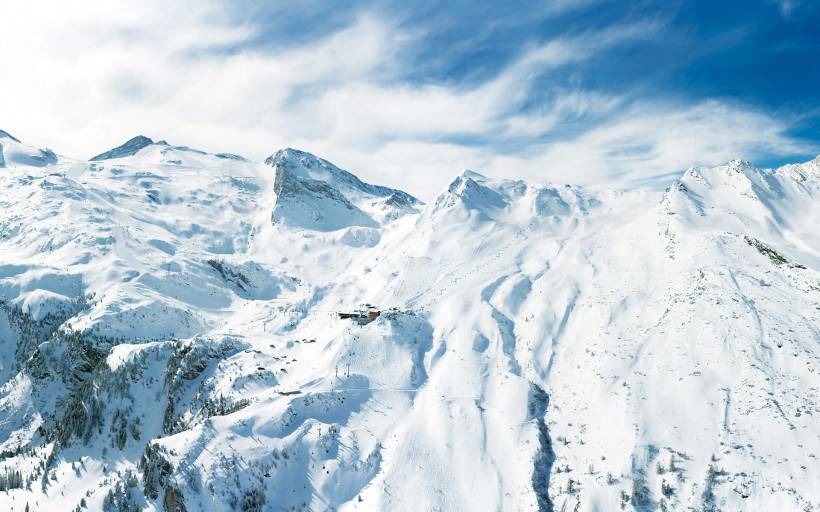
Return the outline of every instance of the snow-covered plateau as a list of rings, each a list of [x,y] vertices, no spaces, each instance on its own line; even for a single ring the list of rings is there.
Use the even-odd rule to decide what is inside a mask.
[[[140,136],[84,162],[31,146],[0,130],[0,510],[384,511],[820,511],[820,160],[763,170],[739,159],[714,168],[692,167],[664,189],[609,190],[488,178],[466,170],[427,205],[403,191],[372,185],[312,154],[285,148],[259,163],[228,153],[213,154]],[[370,303],[381,315],[358,322],[338,316]]]

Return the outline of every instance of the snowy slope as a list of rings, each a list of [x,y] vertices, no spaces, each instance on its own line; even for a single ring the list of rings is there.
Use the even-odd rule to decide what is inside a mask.
[[[18,166],[35,167],[44,167],[58,163],[62,159],[52,151],[48,149],[37,148],[24,144],[19,139],[0,129],[0,168],[14,167]]]
[[[301,150],[281,149],[261,164],[227,153],[215,154],[138,137],[87,162],[59,158],[45,165],[19,156],[0,173],[0,504],[7,510],[811,510],[820,507],[820,160],[773,170],[735,161],[715,168],[691,168],[665,190],[592,192],[574,186],[491,179],[466,170],[427,206],[405,192],[365,183],[347,171]],[[334,314],[370,302],[386,310],[376,321],[361,327]],[[38,154],[3,132],[8,155]]]

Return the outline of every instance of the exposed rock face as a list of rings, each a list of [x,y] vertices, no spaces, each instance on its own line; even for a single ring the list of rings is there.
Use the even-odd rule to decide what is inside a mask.
[[[274,223],[318,231],[333,231],[350,227],[377,227],[383,223],[391,221],[407,213],[415,212],[419,201],[407,193],[397,190],[365,183],[350,173],[339,168],[327,161],[298,150],[287,149],[280,151],[266,159],[266,164],[272,166],[275,172],[274,189],[276,197],[270,220]]]
[[[7,132],[3,130],[0,130],[0,139],[5,138],[7,138],[15,142],[20,143],[20,140],[16,138]]]
[[[90,161],[100,161],[130,156],[135,154],[140,150],[150,145],[155,144],[153,140],[147,137],[139,135],[119,146],[91,158]]]

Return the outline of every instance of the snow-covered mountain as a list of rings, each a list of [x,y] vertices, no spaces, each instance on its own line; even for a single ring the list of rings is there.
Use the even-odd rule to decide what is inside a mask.
[[[331,163],[307,153],[289,148],[280,151],[266,159],[265,164],[274,168],[274,192],[276,197],[271,217],[273,223],[286,224],[311,230],[330,231],[356,226],[368,228],[376,228],[407,213],[417,213],[415,206],[421,204],[416,198],[402,191],[364,183],[352,174],[337,167]],[[375,231],[372,236],[379,237]]]
[[[33,167],[44,167],[56,164],[62,159],[49,149],[37,148],[24,144],[18,139],[7,132],[0,130],[0,168],[20,166]]]
[[[744,161],[688,170],[662,193],[646,189],[597,193],[573,186],[493,179],[465,170],[428,205],[401,191],[366,183],[327,161],[294,149],[279,150],[262,164],[228,153],[213,154],[140,136],[87,161],[65,159],[0,133],[0,505],[5,510],[413,510],[817,510],[820,506],[820,161],[761,170]],[[380,308],[382,315],[364,326],[337,317],[365,302]]]

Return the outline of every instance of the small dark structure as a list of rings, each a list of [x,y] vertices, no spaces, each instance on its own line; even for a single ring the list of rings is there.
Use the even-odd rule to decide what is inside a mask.
[[[354,321],[360,325],[365,325],[373,321],[381,315],[381,310],[370,304],[361,304],[358,309],[351,313],[341,312],[338,313],[339,318],[344,319],[348,319]]]

